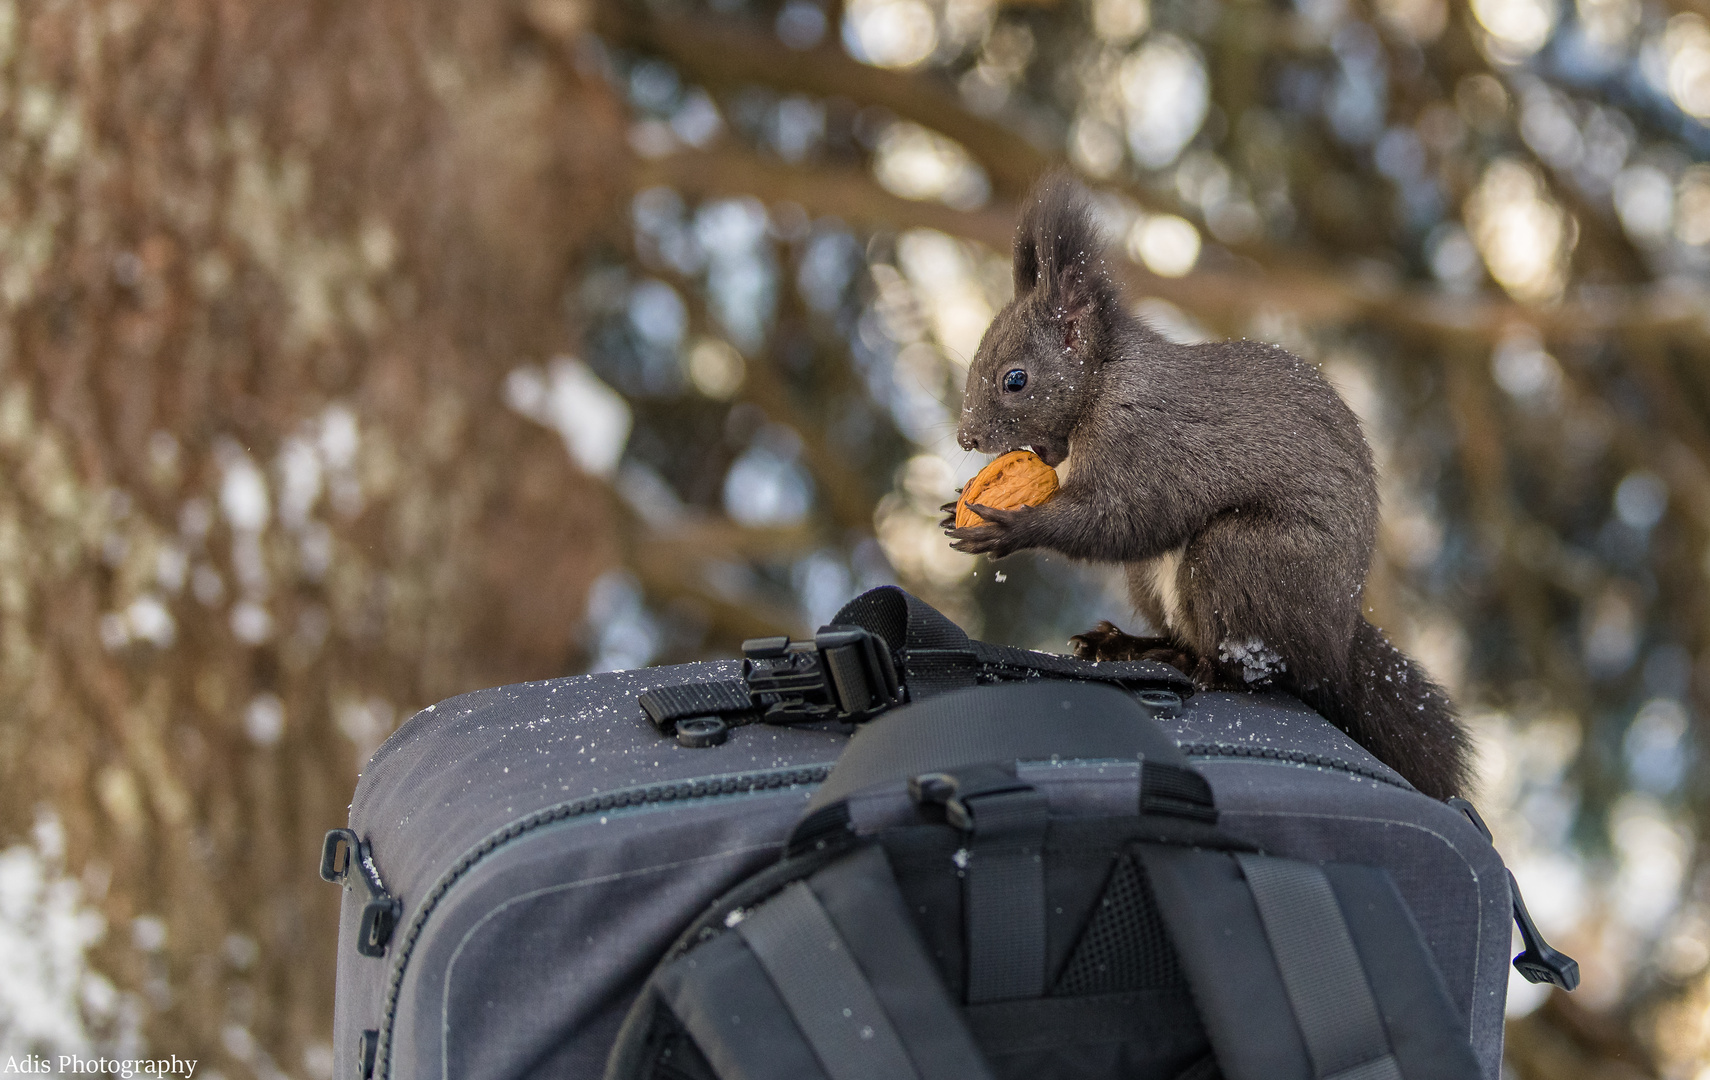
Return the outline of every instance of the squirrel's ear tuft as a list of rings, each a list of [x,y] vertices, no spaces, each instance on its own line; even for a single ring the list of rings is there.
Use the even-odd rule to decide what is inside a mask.
[[[1079,181],[1065,170],[1056,170],[1042,178],[1035,186],[1022,213],[1015,240],[1013,263],[1016,295],[1022,295],[1042,287],[1054,295],[1059,308],[1078,315],[1099,306],[1115,294],[1102,264],[1105,240],[1095,220],[1089,194]]]

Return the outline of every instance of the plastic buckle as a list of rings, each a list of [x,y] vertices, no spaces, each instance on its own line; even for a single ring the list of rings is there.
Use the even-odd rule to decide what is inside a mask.
[[[789,724],[831,719],[858,723],[902,702],[903,697],[888,646],[866,629],[847,626],[821,627],[812,641],[793,641],[785,636],[754,639],[743,642],[744,676],[755,707],[761,710],[766,723]]]
[[[349,885],[352,869],[358,870],[357,877],[370,896],[363,908],[359,925],[356,947],[359,954],[372,957],[382,956],[402,912],[402,903],[386,890],[371,856],[369,845],[349,829],[332,829],[324,839],[320,870],[322,879],[335,884]]]
[[[909,796],[918,805],[940,805],[944,807],[946,823],[964,832],[974,832],[979,802],[986,799],[1021,794],[1037,796],[1032,786],[999,767],[987,765],[961,770],[957,773],[939,772],[917,775],[909,780]]]
[[[1511,892],[1513,916],[1522,938],[1524,950],[1512,959],[1513,966],[1529,983],[1548,983],[1570,992],[1576,989],[1580,981],[1579,965],[1576,960],[1549,945],[1535,925],[1526,907],[1519,885],[1512,872],[1508,869],[1507,874]],[[1488,841],[1493,841],[1492,833],[1469,800],[1457,796],[1448,798],[1445,803],[1463,814]]]

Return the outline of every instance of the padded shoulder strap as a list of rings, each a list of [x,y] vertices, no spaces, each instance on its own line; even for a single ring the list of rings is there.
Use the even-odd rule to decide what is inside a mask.
[[[896,709],[866,724],[852,737],[833,770],[809,802],[810,813],[875,784],[908,779],[926,772],[949,771],[972,765],[1058,758],[1144,760],[1149,771],[1155,765],[1175,768],[1173,775],[1195,790],[1207,809],[1212,805],[1210,787],[1188,765],[1179,748],[1131,696],[1108,686],[1064,681],[1043,681],[1021,685],[976,687]]]

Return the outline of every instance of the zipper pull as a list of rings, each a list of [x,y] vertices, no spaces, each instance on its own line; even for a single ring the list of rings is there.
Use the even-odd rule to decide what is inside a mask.
[[[1580,980],[1579,966],[1573,958],[1550,946],[1537,929],[1528,912],[1520,889],[1512,871],[1508,871],[1514,916],[1526,948],[1511,961],[1515,968],[1531,983],[1547,982],[1568,991],[1576,990]]]
[[[1580,981],[1579,965],[1576,960],[1549,945],[1537,928],[1526,907],[1519,885],[1511,870],[1507,870],[1514,919],[1522,938],[1524,950],[1512,959],[1513,965],[1528,982],[1535,983],[1548,983],[1570,992],[1576,989]],[[1461,797],[1452,797],[1446,801],[1448,805],[1464,814],[1486,839],[1493,842],[1490,830],[1471,803]]]

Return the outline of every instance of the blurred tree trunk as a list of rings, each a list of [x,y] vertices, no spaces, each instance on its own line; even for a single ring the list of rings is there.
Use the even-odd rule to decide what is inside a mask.
[[[613,560],[614,511],[605,488],[576,473],[556,436],[499,403],[505,372],[571,346],[560,296],[579,257],[622,212],[623,127],[609,94],[518,37],[503,6],[385,1],[260,5],[183,0],[173,3],[28,3],[0,8],[0,298],[8,317],[0,342],[0,837],[27,836],[32,821],[62,824],[64,859],[109,927],[91,960],[130,996],[94,1009],[110,1030],[133,1015],[150,1050],[202,1060],[203,1071],[325,1073],[338,894],[312,873],[323,830],[341,824],[359,764],[401,717],[451,693],[570,669],[589,581]]]

